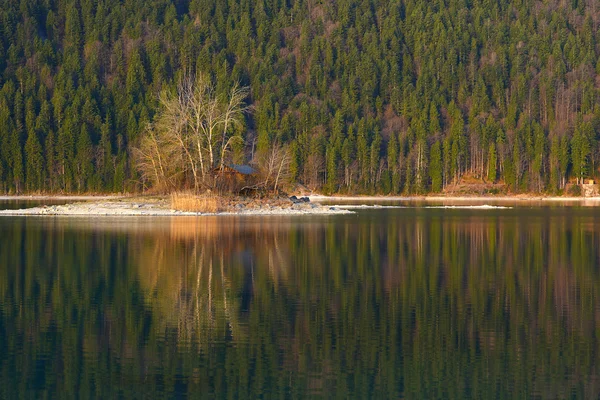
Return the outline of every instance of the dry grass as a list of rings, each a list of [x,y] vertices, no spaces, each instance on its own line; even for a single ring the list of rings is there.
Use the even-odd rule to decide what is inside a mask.
[[[223,201],[219,196],[211,195],[196,195],[188,193],[173,193],[171,196],[171,209],[182,211],[209,213],[215,213],[223,210]]]

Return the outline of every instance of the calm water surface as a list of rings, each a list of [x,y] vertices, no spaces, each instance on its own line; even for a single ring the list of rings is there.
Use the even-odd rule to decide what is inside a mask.
[[[306,217],[105,218],[91,219],[50,217],[0,218],[0,398],[176,397],[211,398],[294,398],[298,397],[381,398],[597,398],[600,394],[600,208],[556,206],[482,210],[476,209],[412,208],[361,210],[354,216]]]

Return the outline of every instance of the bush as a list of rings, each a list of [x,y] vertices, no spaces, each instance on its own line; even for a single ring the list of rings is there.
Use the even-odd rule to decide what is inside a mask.
[[[485,192],[485,194],[490,195],[497,195],[501,194],[501,192],[499,188],[495,187],[493,188],[487,189]]]
[[[582,193],[580,185],[573,185],[568,189],[567,193],[571,196],[578,197],[582,195]]]

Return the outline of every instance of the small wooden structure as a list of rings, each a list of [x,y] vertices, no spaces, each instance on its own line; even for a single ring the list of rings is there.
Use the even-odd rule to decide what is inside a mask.
[[[243,188],[252,186],[256,184],[258,177],[257,171],[252,167],[248,165],[226,164],[223,167],[215,171],[218,177],[219,185],[218,185],[221,190],[231,193],[238,193],[243,190]]]
[[[251,176],[256,174],[256,170],[250,166],[248,165],[227,164],[223,166],[222,172],[226,174],[230,174],[246,176]]]

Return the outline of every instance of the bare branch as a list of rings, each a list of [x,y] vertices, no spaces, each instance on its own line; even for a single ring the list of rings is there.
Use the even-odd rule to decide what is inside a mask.
[[[164,91],[158,96],[161,109],[155,118],[154,124],[146,130],[136,152],[140,171],[145,178],[153,182],[157,186],[168,186],[170,177],[181,175],[190,170],[195,190],[217,183],[209,178],[217,168],[222,169],[225,164],[228,150],[234,142],[242,139],[231,131],[235,128],[242,126],[244,116],[251,108],[244,103],[249,93],[248,87],[242,87],[236,82],[225,99],[218,96],[214,85],[206,75],[194,76],[188,73],[183,76],[178,83],[175,91]],[[178,173],[167,172],[167,165]]]

